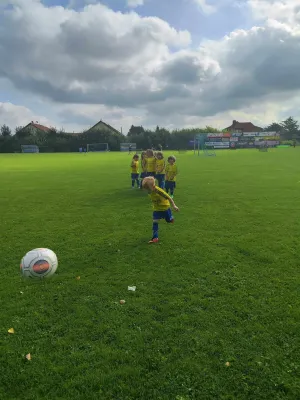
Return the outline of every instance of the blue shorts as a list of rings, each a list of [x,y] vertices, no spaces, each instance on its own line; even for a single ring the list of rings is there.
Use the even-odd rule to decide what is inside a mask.
[[[165,174],[156,174],[155,177],[159,182],[164,181],[165,177]]]
[[[165,189],[167,189],[171,190],[176,188],[176,182],[174,181],[165,181]]]
[[[142,172],[140,175],[140,178],[143,179],[147,176],[147,173],[146,172]]]
[[[166,219],[164,220],[168,223],[170,223],[173,219],[172,213],[170,208],[164,211],[153,211],[153,220],[155,220]]]
[[[151,177],[155,177],[155,172],[147,172],[146,175],[148,177],[153,176]]]
[[[134,180],[139,178],[139,174],[137,173],[131,173],[131,179]]]

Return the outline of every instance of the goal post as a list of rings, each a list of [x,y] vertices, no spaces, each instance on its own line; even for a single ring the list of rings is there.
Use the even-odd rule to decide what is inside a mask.
[[[108,143],[95,143],[93,144],[87,144],[87,152],[105,152],[109,151],[109,148]]]
[[[22,153],[39,153],[39,147],[36,145],[21,145],[21,149]]]

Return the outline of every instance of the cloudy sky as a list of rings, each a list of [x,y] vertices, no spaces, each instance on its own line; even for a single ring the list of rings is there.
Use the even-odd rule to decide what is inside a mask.
[[[170,128],[212,126],[222,129],[234,120],[250,121],[260,126],[292,116],[300,120],[300,0],[51,0],[0,0],[0,125],[6,123],[13,129],[18,125],[25,125],[32,120],[69,131],[82,131],[101,119],[126,133],[131,124],[152,127],[158,125]]]

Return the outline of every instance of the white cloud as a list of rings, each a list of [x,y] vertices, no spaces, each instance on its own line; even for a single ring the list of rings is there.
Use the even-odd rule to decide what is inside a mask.
[[[0,123],[1,125],[5,124],[12,128],[19,126],[24,126],[33,121],[37,121],[41,124],[48,126],[52,126],[52,122],[48,118],[44,116],[37,115],[31,110],[26,107],[18,105],[13,104],[9,102],[0,102]]]
[[[253,28],[246,30],[237,30],[218,41],[203,41],[200,48],[192,48],[189,32],[176,30],[165,21],[155,17],[142,17],[134,12],[122,14],[100,4],[89,4],[79,11],[57,7],[46,8],[39,0],[12,0],[13,7],[0,14],[0,76],[11,81],[20,91],[35,94],[57,110],[58,120],[66,125],[66,129],[83,129],[101,118],[117,127],[128,127],[132,124],[181,126],[194,124],[228,124],[233,119],[247,119],[259,125],[267,123],[271,119],[282,118],[282,110],[295,112],[291,102],[297,103],[300,92],[300,52],[300,35],[297,6],[299,1],[248,0],[248,6],[254,16],[263,18]],[[205,6],[214,7],[206,1]]]
[[[209,4],[209,0],[193,0],[195,4],[196,3],[199,6],[203,13],[207,14],[211,14],[217,11],[217,7],[215,5]]]
[[[127,0],[127,6],[130,7],[134,8],[140,6],[144,5],[144,0]]]
[[[248,5],[255,19],[259,20],[263,20],[268,19],[286,23],[291,24],[300,23],[300,0],[248,0]]]

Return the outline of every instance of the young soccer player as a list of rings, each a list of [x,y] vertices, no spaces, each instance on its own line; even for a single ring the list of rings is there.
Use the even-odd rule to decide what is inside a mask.
[[[147,176],[151,176],[155,177],[156,169],[155,164],[156,166],[156,159],[155,159],[153,150],[149,149],[146,152],[146,168]]]
[[[170,190],[170,195],[173,199],[174,194],[174,190],[176,186],[176,177],[178,173],[178,171],[176,163],[176,157],[174,156],[169,156],[168,159],[168,163],[166,167],[166,174],[165,179],[166,177],[165,185],[165,189],[168,194]]]
[[[156,154],[156,176],[155,176],[158,182],[158,186],[163,189],[164,189],[165,185],[165,162],[163,154],[160,150]]]
[[[165,219],[166,223],[174,223],[174,219],[171,211],[170,202],[175,211],[179,211],[179,209],[176,205],[173,200],[164,190],[160,188],[155,185],[155,177],[145,177],[142,183],[143,188],[148,191],[148,193],[152,201],[153,205],[153,234],[152,238],[149,242],[149,244],[153,243],[157,243],[159,241],[158,234],[158,224],[161,219]]]
[[[140,175],[140,189],[142,189],[142,183],[143,179],[147,176],[146,167],[147,169],[146,164],[146,151],[143,151],[141,154],[141,169],[142,171]]]
[[[137,187],[139,187],[139,155],[135,154],[132,159],[131,166],[131,174],[132,186],[133,190],[135,186],[135,182],[137,183]]]

